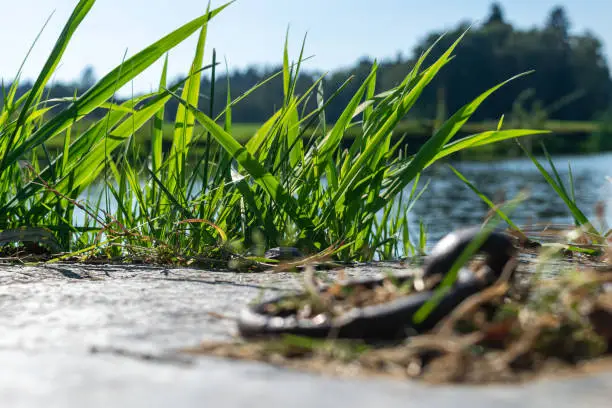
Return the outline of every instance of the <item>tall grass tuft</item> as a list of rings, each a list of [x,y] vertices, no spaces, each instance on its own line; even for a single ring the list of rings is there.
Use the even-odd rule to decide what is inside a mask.
[[[222,260],[232,253],[253,253],[261,256],[263,249],[280,245],[293,245],[310,254],[330,249],[342,260],[366,260],[413,255],[423,251],[426,233],[422,227],[417,235],[409,229],[408,215],[414,202],[424,190],[418,188],[422,172],[436,162],[462,150],[544,132],[530,129],[500,129],[478,133],[456,140],[455,135],[492,93],[521,75],[490,88],[447,118],[416,154],[407,154],[400,143],[392,143],[394,131],[438,73],[450,62],[463,34],[438,59],[430,61],[428,49],[395,87],[384,90],[376,89],[377,64],[356,90],[335,124],[325,124],[325,109],[328,102],[345,89],[323,90],[323,76],[301,95],[296,86],[304,60],[303,45],[296,62],[292,60],[285,40],[282,70],[244,94],[221,102],[200,97],[201,75],[209,73],[214,84],[218,64],[214,50],[210,65],[205,64],[208,25],[230,3],[211,9],[124,61],[80,96],[67,101],[51,101],[59,112],[51,114],[42,94],[69,41],[93,5],[93,0],[80,0],[30,92],[16,100],[17,79],[6,92],[0,115],[0,230],[25,226],[47,228],[56,234],[65,251],[89,252],[111,256],[147,256],[159,261],[185,260],[195,256]],[[232,108],[256,89],[281,76],[284,96],[282,105],[243,144],[233,136]],[[158,91],[133,97],[120,104],[112,103],[114,92],[166,55]],[[199,39],[187,77],[171,87],[167,83],[167,52],[196,32]],[[162,141],[166,103],[173,98],[180,104],[173,122],[173,137],[170,149],[164,151]],[[144,146],[135,143],[135,134],[145,126],[153,127],[149,151],[143,156]],[[104,109],[107,115],[82,129],[76,125],[96,109]],[[342,143],[347,131],[359,128],[358,136],[346,150]],[[50,152],[45,145],[56,138],[63,138],[63,150]],[[311,98],[317,101],[317,109],[308,112],[304,107]],[[219,116],[213,118],[214,103],[226,105]],[[92,200],[80,201],[86,193],[97,194]]]

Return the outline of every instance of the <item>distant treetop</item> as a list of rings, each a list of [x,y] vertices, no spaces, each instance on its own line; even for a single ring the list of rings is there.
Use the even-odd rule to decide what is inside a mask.
[[[495,24],[501,24],[505,23],[504,17],[503,10],[501,6],[498,2],[494,2],[491,6],[489,16],[484,24],[485,26]]]

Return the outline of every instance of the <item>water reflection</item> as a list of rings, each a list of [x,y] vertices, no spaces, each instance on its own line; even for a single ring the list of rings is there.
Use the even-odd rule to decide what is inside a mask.
[[[529,189],[529,198],[518,206],[510,218],[518,225],[537,223],[555,223],[566,224],[574,221],[562,200],[555,193],[529,159],[516,159],[489,163],[461,162],[452,165],[493,201],[503,197],[509,199],[517,195],[523,189]],[[489,209],[487,205],[472,191],[445,165],[437,165],[424,172],[421,183],[431,179],[428,189],[414,206],[411,217],[413,222],[422,219],[428,230],[430,242],[434,242],[448,232],[456,228],[482,222]],[[577,203],[587,217],[594,217],[596,203],[601,200],[607,205],[612,204],[612,184],[606,180],[606,176],[612,175],[612,154],[574,157],[556,157],[554,162],[561,177],[569,187],[569,177],[568,161],[571,165]],[[605,213],[607,225],[612,224],[612,210],[606,207]],[[549,166],[544,167],[550,171]]]

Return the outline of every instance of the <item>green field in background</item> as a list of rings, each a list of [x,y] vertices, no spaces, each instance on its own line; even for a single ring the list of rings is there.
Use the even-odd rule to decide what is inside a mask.
[[[551,130],[554,134],[570,137],[574,134],[591,134],[598,130],[599,126],[598,122],[563,121],[559,120],[550,120],[541,125],[530,125],[536,128]],[[434,127],[434,122],[430,120],[419,121],[415,120],[401,122],[397,127],[395,133],[397,137],[404,135],[408,138],[425,138],[431,135]],[[258,123],[233,123],[231,133],[235,139],[242,143],[246,143],[262,125]],[[495,129],[498,123],[494,121],[467,123],[463,126],[462,133],[476,133]],[[153,128],[150,122],[136,133],[136,140],[143,148],[147,150]],[[173,124],[167,122],[164,126],[164,139],[165,143],[171,143],[173,135]],[[47,147],[51,149],[60,148],[63,143],[63,137],[59,136],[49,141]],[[73,128],[73,133],[84,131],[91,125],[84,119]],[[346,131],[346,138],[350,139],[356,136],[361,129],[356,126]],[[196,134],[202,134],[204,129],[196,123]],[[308,130],[304,136],[309,136]]]

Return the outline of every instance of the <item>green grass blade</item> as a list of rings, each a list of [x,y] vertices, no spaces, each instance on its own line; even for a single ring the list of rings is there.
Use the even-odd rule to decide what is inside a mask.
[[[513,229],[520,233],[522,233],[521,229],[517,225],[513,223],[507,215],[484,194],[472,183],[462,174],[456,169],[452,165],[448,165],[448,166],[458,178],[476,194],[484,202],[493,210],[497,213],[497,215],[507,223]]]
[[[311,220],[301,214],[296,203],[294,198],[284,189],[277,178],[265,170],[265,168],[249,153],[247,149],[238,143],[230,134],[226,132],[209,117],[187,102],[178,96],[174,95],[177,100],[191,111],[195,117],[211,134],[216,140],[251,176],[256,183],[261,186],[264,190],[293,220],[302,230],[313,230],[314,226]]]
[[[173,139],[170,155],[177,158],[171,162],[170,171],[168,177],[170,191],[172,191],[174,180],[182,180],[184,174],[183,170],[186,155],[193,136],[194,118],[192,114],[180,104],[177,109]],[[202,22],[196,48],[196,52],[191,66],[189,78],[185,84],[182,93],[182,98],[186,100],[190,104],[197,107],[199,104],[199,96],[201,80],[201,74],[200,69],[203,63],[204,48],[206,43],[208,22],[212,16],[208,17],[210,12],[207,10],[207,19]]]
[[[80,191],[86,187],[103,170],[106,157],[118,147],[128,140],[132,134],[146,124],[170,98],[170,95],[166,94],[155,99],[129,118],[120,123],[116,128],[112,130],[104,140],[97,143],[90,147],[86,153],[81,156],[72,153],[70,154],[80,158],[71,164],[70,170],[63,178],[59,180],[55,188],[67,194],[69,185],[73,190]]]
[[[413,320],[417,323],[423,322],[431,312],[435,308],[439,301],[451,288],[457,280],[459,271],[477,251],[482,245],[500,222],[500,217],[494,217],[483,225],[480,232],[474,238],[466,247],[455,261],[450,269],[446,274],[439,286],[434,292],[434,296],[424,304],[414,315]],[[508,202],[503,205],[502,213],[507,213],[513,211],[519,203],[526,198],[522,192],[519,196]]]
[[[285,39],[283,57],[283,92],[285,104],[288,103],[289,97],[289,90],[291,79],[291,74],[289,66],[288,47],[289,28],[287,28]]]
[[[541,143],[541,146],[544,153],[546,159],[551,167],[552,170],[558,185],[561,190],[563,191],[564,195],[569,196],[561,178],[554,164],[554,162],[548,152],[543,143]]]
[[[527,72],[513,77],[491,88],[477,97],[471,102],[465,105],[443,124],[437,132],[423,145],[405,168],[400,173],[395,176],[393,181],[385,194],[385,199],[390,200],[410,182],[414,178],[416,174],[422,171],[460,129],[469,119],[476,110],[487,98],[501,87],[514,80],[527,74]]]
[[[588,227],[590,233],[600,236],[599,232],[596,231],[582,211],[578,208],[574,201],[569,197],[565,191],[565,189],[558,185],[556,181],[553,178],[539,162],[520,142],[516,141],[519,146],[532,161],[547,182],[551,187],[564,202],[572,215],[579,224],[579,225]]]
[[[208,189],[209,177],[208,171],[210,167],[210,159],[211,137],[209,132],[207,132],[206,137],[206,141],[205,152],[203,160],[204,169],[203,184],[204,182],[203,189],[204,193]],[[216,51],[217,50],[213,49],[212,63],[213,67],[211,74],[211,88],[210,92],[209,115],[212,118],[214,114],[214,98],[215,90],[216,74],[215,76]],[[231,110],[229,113],[230,120],[231,118]],[[229,87],[228,89],[228,96],[229,94]]]
[[[336,211],[343,205],[344,195],[348,189],[355,181],[358,175],[366,169],[366,165],[377,152],[380,144],[413,106],[425,88],[434,78],[443,66],[447,64],[452,53],[463,37],[462,35],[443,54],[419,79],[412,89],[404,96],[393,111],[372,137],[368,139],[367,145],[363,152],[355,161],[349,169],[346,174],[342,174],[342,181],[336,192],[333,200]],[[443,144],[448,135],[438,134],[428,141],[419,152],[406,173],[410,176],[398,178],[395,192],[411,181],[425,163],[420,164],[429,153],[433,157],[438,143]],[[384,206],[391,199],[387,197],[386,201],[378,200],[380,207],[374,213]],[[322,219],[327,219],[332,209],[331,205]],[[442,128],[449,132],[453,127],[448,124]]]
[[[569,180],[571,197],[572,201],[576,202],[575,189],[573,173],[572,168],[570,163],[568,161],[568,178]]]
[[[446,144],[442,150],[437,154],[433,158],[425,167],[429,167],[430,165],[443,158],[459,151],[474,147],[483,146],[501,141],[532,135],[550,134],[552,132],[545,130],[517,129],[512,129],[508,130],[500,130],[484,132],[468,136],[454,142]]]
[[[152,163],[152,171],[157,174],[161,166],[162,162],[163,129],[165,110],[165,104],[160,107],[160,108],[154,117],[154,128],[152,134],[151,141]],[[160,93],[166,88],[168,61],[168,55],[166,54],[162,71],[162,73],[159,85],[159,91]]]
[[[10,140],[6,150],[3,155],[0,164],[0,173],[6,168],[7,163],[12,164],[10,154],[16,137],[16,133],[23,123],[31,105],[40,97],[47,83],[53,74],[64,52],[74,33],[89,12],[95,1],[96,0],[80,0],[72,12],[47,60],[35,82],[23,106],[17,121],[17,127]]]
[[[373,65],[371,72],[355,93],[330,131],[325,138],[320,141],[316,149],[317,160],[319,164],[319,168],[316,173],[321,173],[322,169],[329,164],[331,160],[331,156],[336,150],[341,141],[345,131],[349,124],[370,83],[375,76],[377,67]]]
[[[97,108],[106,101],[121,87],[138,75],[156,61],[168,51],[183,41],[228,6],[231,2],[214,10],[207,14],[197,18],[179,28],[138,53],[110,72],[66,109],[45,123],[23,143],[6,153],[5,158],[0,165],[0,173],[5,170],[7,166],[14,164],[23,154],[69,127],[75,118],[79,119]],[[130,69],[122,69],[126,67]]]

